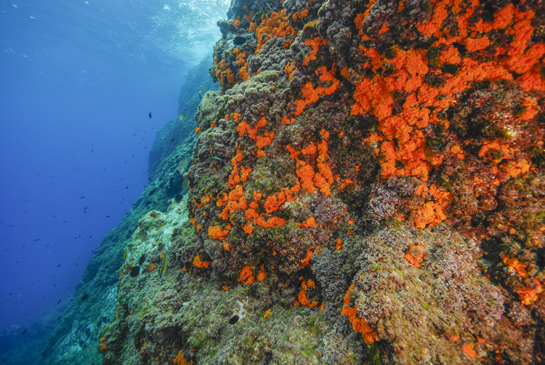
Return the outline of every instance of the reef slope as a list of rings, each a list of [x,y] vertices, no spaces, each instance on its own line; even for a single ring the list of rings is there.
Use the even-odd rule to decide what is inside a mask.
[[[545,195],[543,138],[545,125],[544,4],[538,1],[420,0],[409,1],[289,0],[281,1],[233,0],[228,19],[218,23],[224,37],[215,44],[212,77],[220,83],[222,91],[205,93],[197,114],[197,137],[187,178],[191,189],[182,201],[165,212],[151,211],[142,217],[130,241],[119,278],[115,319],[101,329],[99,350],[104,356],[103,364],[478,364],[528,364],[545,362],[545,270]],[[137,265],[141,270],[138,276],[130,275]]]

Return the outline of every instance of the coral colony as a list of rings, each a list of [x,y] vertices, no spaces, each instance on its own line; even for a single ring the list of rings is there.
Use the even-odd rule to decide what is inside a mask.
[[[543,142],[545,130],[545,3],[540,1],[418,0],[397,1],[379,0],[232,0],[229,20],[218,23],[223,35],[214,48],[211,75],[221,86],[221,91],[205,93],[197,115],[197,137],[187,176],[190,186],[187,196],[166,213],[153,211],[140,220],[119,278],[116,319],[102,329],[100,349],[105,363],[180,364],[216,363],[229,364],[529,364],[545,362],[545,154]],[[130,277],[131,268],[140,265],[143,269],[137,278]],[[168,247],[168,268],[162,260]]]

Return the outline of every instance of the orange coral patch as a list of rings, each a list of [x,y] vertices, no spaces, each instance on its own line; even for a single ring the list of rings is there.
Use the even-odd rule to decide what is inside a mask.
[[[421,263],[423,262],[424,248],[422,245],[410,245],[408,250],[405,255],[406,260],[413,265],[418,268],[419,268]]]
[[[347,291],[344,298],[344,305],[341,314],[348,317],[353,327],[354,331],[361,333],[365,343],[368,345],[378,340],[378,336],[369,325],[366,320],[362,317],[358,318],[359,311],[354,307],[349,307],[350,302],[350,298],[349,293],[355,286],[352,284]]]
[[[526,269],[527,265],[522,264],[518,259],[514,258],[512,258],[502,253],[500,256],[505,264],[511,269],[518,273],[518,274],[524,278],[528,278],[528,272],[527,274]]]
[[[298,296],[298,300],[301,305],[311,308],[315,308],[318,304],[317,301],[315,301],[309,302],[306,293],[308,287],[315,288],[314,283],[313,281],[309,279],[308,284],[304,281],[302,281],[302,288],[299,293]]]
[[[263,227],[270,228],[277,226],[282,226],[286,223],[285,219],[284,219],[277,217],[273,217],[264,221],[261,216],[256,219],[256,224],[257,224]]]
[[[486,35],[481,38],[477,39],[467,38],[465,43],[466,47],[467,50],[471,52],[478,51],[484,49],[489,46],[490,42],[488,36],[487,37]]]
[[[253,284],[255,281],[252,270],[249,266],[246,266],[241,270],[239,278],[237,281],[240,282],[244,282],[244,284]]]
[[[208,234],[210,238],[218,240],[226,239],[224,238],[228,235],[231,228],[231,225],[227,225],[224,230],[219,226],[210,226],[208,230]]]
[[[275,211],[279,209],[281,206],[286,200],[284,192],[281,192],[268,197],[266,200],[266,202],[263,207],[264,207],[267,213],[270,213]]]
[[[539,281],[533,278],[531,282],[533,286],[529,288],[525,288],[518,291],[519,297],[523,305],[529,305],[536,301],[538,299],[537,294],[538,294],[544,291]]]
[[[293,34],[293,28],[289,26],[289,19],[286,15],[286,9],[283,9],[279,12],[272,12],[268,17],[264,19],[261,23],[255,30],[255,34],[258,41],[256,55],[260,53],[266,41],[273,38],[278,37],[284,37]],[[252,23],[250,27],[250,32],[254,26],[255,23]]]
[[[462,348],[463,352],[470,357],[476,357],[477,354],[473,347],[473,344],[471,343],[467,343],[462,346]]]
[[[311,82],[307,82],[302,89],[302,93],[303,99],[295,100],[296,105],[296,109],[294,113],[296,116],[301,114],[306,106],[313,103],[317,102],[321,96],[333,94],[337,89],[341,82],[334,77],[335,70],[335,66],[332,67],[332,70],[328,71],[326,67],[324,66],[315,71],[319,76],[320,83],[328,86],[319,86],[315,89]]]
[[[262,281],[266,278],[267,274],[265,271],[264,266],[264,264],[262,264],[260,268],[259,275],[258,273],[257,279],[258,281]]]
[[[302,266],[303,268],[308,265],[312,257],[313,252],[311,250],[307,250],[307,256],[303,259],[301,260]]]
[[[263,135],[265,136],[256,136],[256,146],[260,149],[270,144],[271,143],[275,133],[274,132],[270,132],[270,133],[267,132]]]
[[[337,238],[336,241],[336,250],[341,250],[342,248],[342,240],[339,238]]]
[[[297,226],[301,227],[305,227],[309,228],[312,227],[317,228],[317,227],[314,216],[306,219],[305,223],[296,223]]]
[[[200,254],[197,254],[194,259],[193,261],[193,265],[196,267],[201,268],[206,268],[209,266],[210,262],[211,261],[201,261],[200,258]]]
[[[319,309],[319,312],[322,312],[325,307],[325,302],[323,302]]]
[[[184,360],[184,356],[181,352],[181,349],[178,354],[174,360],[175,365],[176,364],[183,365],[192,365],[193,363],[193,361],[187,362]]]

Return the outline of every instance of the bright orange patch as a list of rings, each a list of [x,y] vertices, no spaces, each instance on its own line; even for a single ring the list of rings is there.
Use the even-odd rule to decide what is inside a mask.
[[[197,254],[194,259],[193,261],[193,265],[196,267],[201,268],[206,268],[209,266],[210,262],[211,261],[201,261],[200,258],[200,254]]]

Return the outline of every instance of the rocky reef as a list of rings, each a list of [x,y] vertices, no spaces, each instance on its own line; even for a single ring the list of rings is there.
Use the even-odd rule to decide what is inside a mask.
[[[544,155],[545,110],[545,7],[541,1],[383,0],[232,0],[228,20],[218,22],[223,36],[214,47],[211,76],[222,88],[205,94],[196,115],[198,125],[190,168],[184,176],[189,182],[188,194],[164,211],[154,210],[142,216],[127,246],[119,277],[115,318],[101,329],[98,349],[106,364],[528,364],[545,363],[545,204]]]

